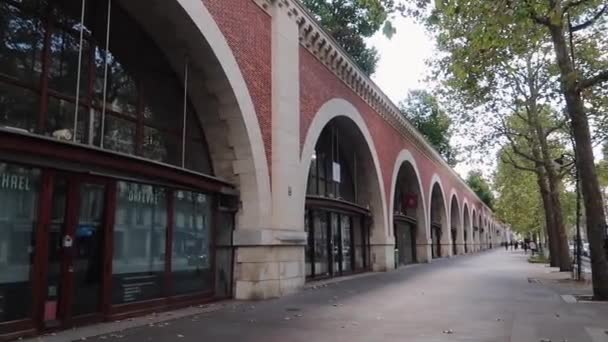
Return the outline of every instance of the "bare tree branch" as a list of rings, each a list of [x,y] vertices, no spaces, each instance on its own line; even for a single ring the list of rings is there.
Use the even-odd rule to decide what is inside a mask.
[[[515,161],[511,155],[511,154],[506,151],[505,152],[501,154],[501,159],[503,162],[511,165],[517,169],[525,171],[537,173],[537,171],[535,168],[531,168],[523,166]],[[506,157],[508,159],[505,159],[505,155]]]
[[[589,1],[590,0],[568,0],[570,1],[566,1],[563,5],[563,11],[564,13],[568,11],[570,9],[576,7]]]
[[[582,80],[579,85],[579,89],[584,89],[589,88],[602,83],[608,81],[608,70],[605,70],[594,76],[587,79]]]
[[[592,25],[604,14],[605,14],[608,9],[608,3],[598,11],[593,17],[586,21],[578,25],[571,26],[570,29],[572,32],[576,32],[584,29]]]

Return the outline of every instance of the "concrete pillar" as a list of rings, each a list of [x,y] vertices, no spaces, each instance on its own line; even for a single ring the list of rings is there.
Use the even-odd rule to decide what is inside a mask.
[[[236,230],[235,235],[235,245],[237,245],[235,277],[235,298],[240,299],[262,299],[276,297],[297,291],[303,286],[305,280],[304,251],[307,240],[304,228],[304,209],[296,197],[302,193],[297,187],[300,181],[296,175],[300,175],[299,164],[300,149],[299,48],[299,28],[293,19],[289,17],[283,5],[276,3],[271,7],[272,27],[271,33],[272,47],[272,134],[271,179],[272,191],[270,227]]]

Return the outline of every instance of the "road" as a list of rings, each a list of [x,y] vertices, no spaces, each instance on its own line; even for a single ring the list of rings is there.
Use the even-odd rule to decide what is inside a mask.
[[[268,301],[231,303],[216,311],[182,318],[158,324],[151,324],[86,340],[139,342],[148,341],[181,341],[185,342],[212,341],[414,341],[554,341],[588,342],[608,341],[608,303],[568,303],[559,295],[569,292],[547,279],[554,277],[548,266],[528,264],[521,251],[506,251],[498,249],[489,252],[434,261],[430,264],[409,266],[392,272],[368,275],[316,288],[311,288],[294,295]]]

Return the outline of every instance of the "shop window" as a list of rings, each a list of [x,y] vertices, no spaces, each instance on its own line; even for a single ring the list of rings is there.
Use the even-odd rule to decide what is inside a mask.
[[[315,195],[343,200],[355,203],[356,199],[352,165],[351,159],[357,157],[350,153],[351,147],[346,148],[339,138],[339,130],[335,127],[329,124],[322,132],[315,148],[315,152],[309,168],[309,175],[307,191],[307,195]]]
[[[182,294],[212,290],[211,249],[211,199],[208,195],[186,191],[175,191],[175,205],[172,259],[173,286],[175,294]]]
[[[16,86],[10,83],[5,83],[0,81],[0,126],[9,127],[13,129],[21,129],[25,131],[33,131],[35,127],[38,113],[38,102],[36,99],[36,93],[26,88]],[[0,60],[0,65],[3,63]]]
[[[29,316],[31,308],[31,296],[32,286],[30,282],[31,269],[33,265],[35,227],[37,223],[37,213],[40,182],[40,170],[0,163],[0,215],[0,322],[21,319]]]
[[[112,13],[107,13],[107,0],[86,0],[84,22],[80,22],[83,0],[0,0],[0,127],[18,129],[55,138],[103,148],[189,169],[206,174],[212,174],[207,146],[199,118],[190,106],[188,99],[184,97],[183,81],[178,77],[162,52],[138,24],[116,2],[112,7]],[[110,27],[109,45],[106,51],[107,16]],[[186,131],[182,130],[184,110],[187,111]]]
[[[3,42],[0,45],[0,75],[4,76],[18,82],[29,85],[39,82],[40,74],[42,67],[42,52],[44,32],[43,23],[39,16],[44,9],[41,2],[35,0],[13,1],[4,0],[0,2],[0,36]]]
[[[118,182],[115,223],[114,228],[113,283],[113,304],[132,302],[160,297],[162,293],[163,285],[162,278],[165,268],[165,249],[167,218],[166,192],[163,188],[147,185],[124,182]]]

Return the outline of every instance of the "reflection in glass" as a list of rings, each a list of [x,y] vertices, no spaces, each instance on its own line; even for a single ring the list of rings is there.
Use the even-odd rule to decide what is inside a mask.
[[[0,322],[25,318],[30,315],[32,285],[30,281],[31,268],[33,264],[34,241],[37,218],[38,198],[40,182],[40,174],[39,170],[8,164],[0,163],[0,300]]]
[[[186,191],[175,191],[175,205],[172,262],[174,293],[179,294],[210,290],[212,289],[211,256],[211,198],[203,194]]]
[[[345,215],[341,215],[342,242],[342,272],[348,272],[352,271],[352,261],[351,250],[352,246],[351,241],[351,223],[350,225],[351,220],[350,216]]]
[[[329,274],[328,242],[328,231],[327,212],[313,211],[313,224],[315,225],[314,232],[314,243],[315,265],[315,276],[321,276]]]
[[[80,48],[79,41],[79,32],[61,29],[54,32],[51,36],[50,45],[49,86],[54,91],[73,97],[76,95],[76,89],[78,69],[78,60]],[[86,92],[88,87],[88,57],[83,53],[80,78],[80,96],[86,96]],[[83,52],[88,52],[90,48],[86,39],[83,43]]]
[[[82,184],[80,191],[79,216],[78,224],[76,228],[75,240],[74,267],[74,279],[75,285],[74,289],[73,310],[73,315],[81,315],[98,311],[100,301],[102,269],[103,261],[103,237],[103,231],[102,227],[103,219],[105,187],[103,185],[89,184]]]
[[[19,87],[8,83],[0,82],[0,126],[3,126],[20,129],[31,132],[35,130],[39,109],[35,93],[25,88]]]
[[[113,281],[113,303],[120,303],[129,302],[160,297],[162,293],[162,274],[165,268],[165,243],[167,222],[165,189],[154,186],[124,182],[118,182],[118,188],[114,230]]]
[[[42,50],[44,31],[42,22],[34,13],[39,11],[45,7],[40,1],[26,0],[19,3],[15,2],[0,1],[0,37],[2,37],[2,44],[0,44],[0,73],[29,84],[33,84],[38,82],[42,68],[41,64],[42,60],[41,56]]]
[[[104,142],[104,148],[106,148],[118,152],[129,154],[134,154],[135,150],[135,132],[136,128],[133,122],[110,115],[106,115]]]
[[[49,97],[48,107],[49,117],[46,128],[48,134],[57,139],[69,141],[73,139],[72,135],[74,123],[75,103],[54,97]],[[87,141],[89,133],[87,112],[84,107],[80,107],[78,118],[77,133],[76,141],[82,143]]]

